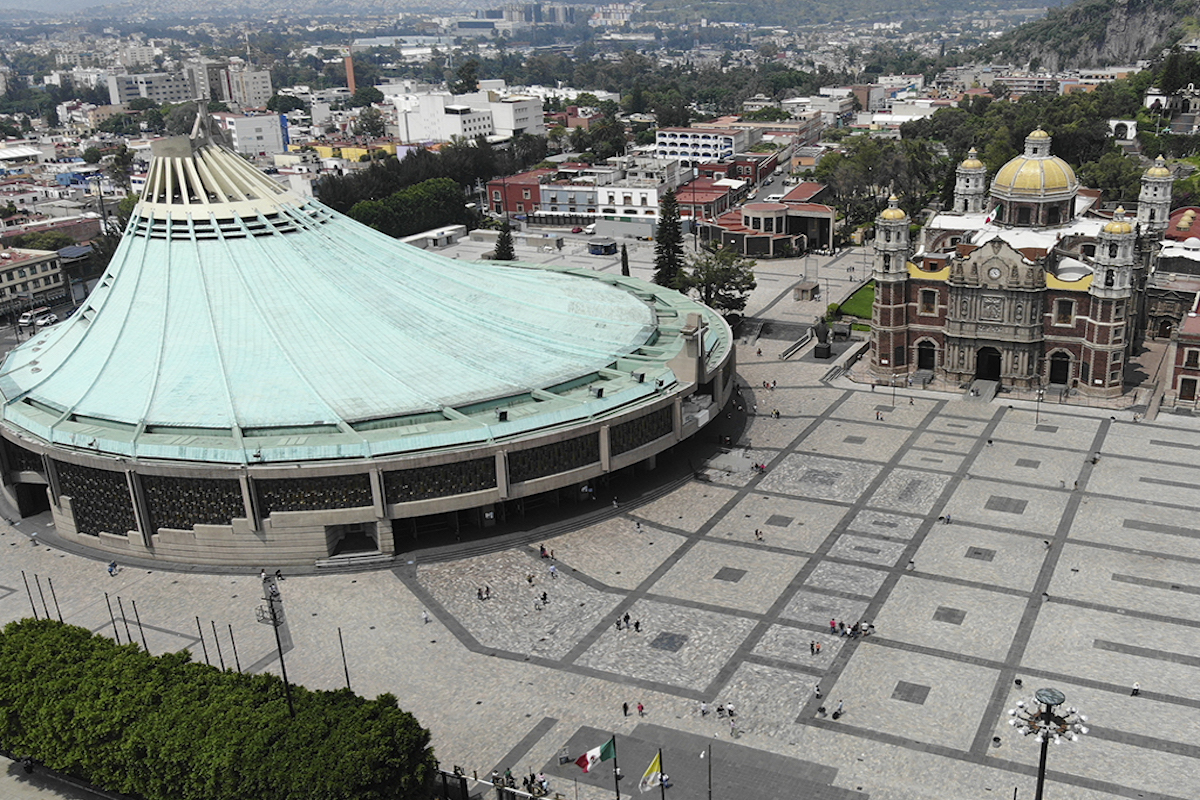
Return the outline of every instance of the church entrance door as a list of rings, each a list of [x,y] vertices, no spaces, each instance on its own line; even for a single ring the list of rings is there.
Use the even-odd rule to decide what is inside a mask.
[[[1172,324],[1170,320],[1162,320],[1159,325],[1157,335],[1160,338],[1170,338],[1172,330]]]
[[[932,342],[924,341],[918,344],[917,351],[917,368],[920,370],[934,370],[936,367],[936,351],[935,346]]]
[[[1050,361],[1050,367],[1049,382],[1052,384],[1067,385],[1070,380],[1070,358],[1067,354],[1059,352],[1052,355]]]
[[[1001,356],[998,350],[992,347],[984,347],[977,350],[977,363],[975,377],[980,380],[1000,381],[1001,373]]]

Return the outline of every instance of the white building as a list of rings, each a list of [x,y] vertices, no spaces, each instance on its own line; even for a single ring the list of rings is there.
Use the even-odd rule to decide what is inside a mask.
[[[232,146],[237,152],[251,156],[264,156],[285,152],[280,115],[274,114],[255,116],[243,116],[224,112],[212,114],[214,121],[224,130],[232,135]]]
[[[455,138],[474,138],[478,136],[514,137],[524,133],[539,135],[545,134],[541,99],[520,95],[503,96],[496,92],[477,92],[463,95],[451,95],[447,93],[434,93],[415,95],[395,95],[391,98],[397,109],[399,137],[405,141],[449,141]]]
[[[270,73],[268,70],[258,70],[250,68],[237,68],[231,67],[225,71],[228,83],[228,101],[244,109],[249,108],[264,108],[273,95]]]
[[[743,129],[663,128],[656,132],[655,153],[658,158],[677,159],[692,163],[700,163],[723,160],[745,149],[749,145],[750,131]]]

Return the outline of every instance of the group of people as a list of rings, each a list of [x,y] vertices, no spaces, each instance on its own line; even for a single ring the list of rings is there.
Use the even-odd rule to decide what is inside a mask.
[[[622,616],[617,618],[615,622],[615,628],[617,631],[628,630],[632,627],[635,632],[640,632],[640,620],[633,620],[631,624],[631,615],[627,612]]]
[[[736,712],[733,703],[723,703],[716,706],[716,716],[719,718],[727,718],[729,723],[731,736],[736,735],[737,730]],[[709,712],[708,704],[704,701],[699,704],[699,712],[702,718],[708,716]]]
[[[547,776],[543,773],[531,773],[522,778],[522,789],[529,794],[538,797],[549,795],[549,785]],[[494,786],[503,786],[514,789],[517,787],[511,768],[507,768],[502,777],[497,770],[493,770],[491,778]]]
[[[829,624],[831,635],[846,636],[852,638],[869,635],[875,633],[875,628],[872,623],[864,620],[855,623],[851,626],[848,626],[842,621],[831,619]],[[813,654],[819,653],[820,648],[819,643],[814,643],[816,646]]]

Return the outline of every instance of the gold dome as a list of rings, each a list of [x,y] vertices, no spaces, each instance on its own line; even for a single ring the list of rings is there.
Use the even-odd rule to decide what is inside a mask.
[[[880,215],[881,219],[888,220],[903,220],[906,216],[904,211],[897,207],[898,203],[898,198],[893,194],[889,199],[889,208],[885,209]]]
[[[1124,219],[1125,211],[1123,207],[1118,207],[1114,215],[1114,219],[1106,224],[1103,228],[1104,233],[1117,234],[1129,234],[1133,232],[1133,228],[1131,224]]]
[[[1160,155],[1156,160],[1155,165],[1146,170],[1144,174],[1147,177],[1171,177],[1171,171],[1166,168],[1164,158]]]
[[[1048,133],[1039,127],[1029,134],[1027,138],[1032,139],[1049,139],[1050,137]]]
[[[985,166],[978,158],[977,150],[975,148],[971,148],[968,153],[967,158],[959,165],[964,169],[981,169]]]
[[[1073,191],[1077,189],[1078,183],[1073,169],[1064,161],[1057,157],[1033,157],[1022,155],[1011,160],[1000,169],[993,182],[993,189],[1011,193],[1040,195],[1050,193]]]

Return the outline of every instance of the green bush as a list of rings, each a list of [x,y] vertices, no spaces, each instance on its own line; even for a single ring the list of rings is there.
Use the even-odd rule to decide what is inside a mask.
[[[871,320],[874,295],[874,282],[870,281],[858,290],[842,304],[840,309],[842,314]]]
[[[188,652],[153,657],[134,644],[120,645],[80,627],[29,619],[8,624],[0,635],[0,740],[8,750],[103,788],[152,800],[243,800],[249,796],[281,800],[422,800],[431,797],[435,765],[428,732],[387,693],[371,702],[346,690],[316,692],[292,686],[296,717],[290,718],[281,680],[274,675],[247,675],[192,663]]]

